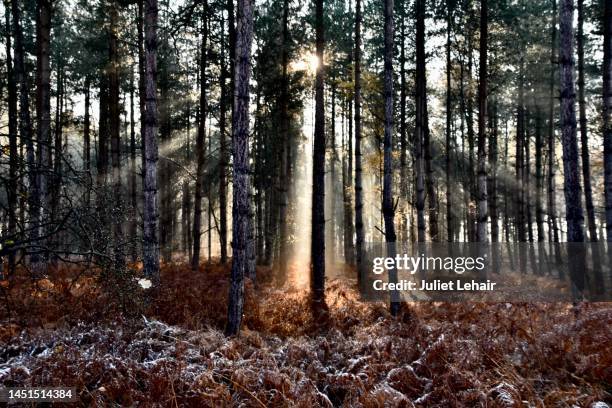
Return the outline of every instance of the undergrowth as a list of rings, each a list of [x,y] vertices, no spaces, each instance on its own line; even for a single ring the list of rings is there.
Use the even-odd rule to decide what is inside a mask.
[[[311,320],[307,290],[277,289],[265,283],[271,271],[259,269],[260,285],[247,284],[243,330],[240,338],[226,338],[222,333],[225,322],[229,267],[208,263],[195,273],[185,265],[163,264],[162,287],[149,302],[140,302],[140,294],[133,293],[138,312],[128,311],[98,282],[96,272],[65,267],[50,271],[48,278],[34,282],[18,271],[12,279],[0,306],[0,383],[9,386],[73,386],[78,388],[81,406],[178,406],[197,407],[242,406],[249,407],[284,406],[429,407],[463,406],[510,407],[606,407],[612,402],[612,308],[609,304],[475,303],[411,303],[404,306],[398,319],[390,317],[384,304],[360,302],[351,279],[329,280],[326,295],[330,313],[324,324]]]

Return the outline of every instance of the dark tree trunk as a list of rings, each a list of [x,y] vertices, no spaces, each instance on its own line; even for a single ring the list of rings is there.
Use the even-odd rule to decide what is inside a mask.
[[[49,211],[51,207],[51,198],[49,194],[49,175],[51,171],[51,152],[49,148],[51,140],[50,124],[51,120],[50,111],[51,83],[50,56],[50,43],[51,25],[52,5],[51,0],[39,0],[37,4],[37,103],[37,125],[38,161],[38,182],[41,210],[37,212],[37,226],[43,220],[49,219]]]
[[[555,93],[557,56],[556,52],[557,46],[557,31],[556,27],[557,17],[557,5],[556,0],[552,0],[552,6],[551,43],[551,62],[550,85],[549,89],[548,124],[547,148],[548,152],[548,210],[549,226],[551,238],[550,240],[555,243],[559,243],[559,234],[556,213],[556,188],[555,149],[555,103],[556,97]],[[554,244],[555,250],[555,257],[557,262],[561,262],[559,246]]]
[[[573,0],[561,0],[560,13],[560,90],[561,98],[560,113],[562,136],[564,177],[566,209],[567,235],[567,241],[571,243],[576,242],[580,243],[584,241],[583,222],[583,212],[581,198],[581,190],[579,172],[576,126],[574,75],[573,40],[573,19],[574,5]],[[579,271],[584,268],[584,255],[583,248],[577,246],[569,258],[569,271],[576,289],[580,292],[584,289],[584,274]]]
[[[352,194],[352,179],[353,175],[352,166],[352,139],[353,135],[352,130],[352,104],[350,101],[346,104],[347,108],[346,116],[348,124],[348,131],[346,136],[343,131],[343,162],[342,166],[343,170],[343,193],[344,215],[344,230],[343,243],[345,263],[353,266],[355,259],[353,239],[354,241],[354,234]]]
[[[89,207],[91,200],[90,194],[91,190],[90,186],[91,180],[91,124],[90,109],[91,87],[89,78],[86,78],[85,85],[84,130],[83,135],[84,139],[83,146],[83,168],[88,178],[87,185],[84,197],[84,204],[87,209]]]
[[[360,287],[362,283],[362,274],[365,273],[364,266],[364,245],[365,235],[363,219],[363,195],[362,172],[362,155],[361,146],[362,142],[361,125],[361,24],[362,20],[361,9],[361,0],[356,0],[355,17],[354,62],[354,108],[355,154],[355,224],[356,242],[355,251],[358,279]]]
[[[578,68],[578,94],[579,112],[582,174],[584,186],[584,191],[585,207],[587,215],[589,238],[592,243],[598,241],[592,190],[590,175],[590,159],[588,143],[588,136],[585,95],[585,82],[584,53],[585,37],[583,32],[584,16],[584,0],[578,0],[577,6],[578,12],[578,22],[576,38],[577,44]]]
[[[207,109],[206,102],[206,78],[207,56],[208,26],[208,21],[207,17],[208,9],[208,3],[204,0],[204,15],[202,25],[202,36],[199,65],[200,75],[199,119],[196,140],[196,168],[195,195],[194,207],[193,230],[193,251],[191,261],[191,267],[194,271],[198,270],[200,261],[202,212],[202,203],[204,183],[204,172],[206,143],[205,139],[206,123],[206,113]]]
[[[494,99],[492,109],[489,110],[493,113],[492,114],[489,119],[490,124],[489,128],[492,129],[488,150],[489,154],[489,178],[487,182],[489,211],[491,220],[491,242],[495,243],[499,242],[499,234],[498,213],[497,196],[498,148],[499,134],[497,104],[497,100]]]
[[[282,160],[281,158],[280,197],[279,215],[280,225],[280,239],[279,270],[280,282],[284,281],[287,271],[287,264],[289,255],[288,240],[288,223],[286,217],[288,205],[289,179],[288,179],[290,163],[289,162],[289,149],[291,148],[290,137],[290,120],[288,111],[289,99],[289,78],[288,74],[289,56],[289,31],[288,27],[289,11],[289,0],[283,0],[283,6],[281,55],[282,83],[280,101],[281,129],[281,148]]]
[[[330,163],[329,165],[328,194],[330,195],[329,202],[329,211],[328,220],[326,224],[327,230],[326,236],[327,240],[326,245],[327,255],[326,255],[328,264],[333,266],[335,264],[336,246],[336,187],[336,166],[337,156],[335,139],[336,135],[335,120],[336,122],[336,88],[335,79],[332,77],[330,86],[331,90],[330,100],[331,98],[331,114],[329,140],[329,149],[330,153],[329,158]]]
[[[604,143],[604,175],[605,179],[606,223],[606,234],[607,242],[612,242],[612,0],[605,0],[604,23],[604,32],[603,85],[603,103],[604,129],[603,133]]]
[[[233,136],[232,140],[233,154],[233,201],[232,216],[233,220],[232,231],[233,235],[232,242],[233,255],[230,288],[229,295],[228,320],[225,332],[229,335],[237,335],[240,329],[244,302],[244,276],[248,271],[249,221],[250,214],[248,145],[249,133],[249,89],[251,44],[253,29],[253,7],[252,0],[238,0],[238,21],[236,45],[235,84],[235,91],[233,115]]]
[[[543,213],[542,199],[543,185],[543,181],[542,160],[544,151],[542,133],[542,116],[539,109],[537,109],[535,119],[535,144],[536,152],[535,157],[536,161],[535,165],[536,175],[536,225],[537,228],[538,242],[544,242]]]
[[[324,88],[325,67],[324,54],[325,43],[324,36],[323,0],[315,0],[316,15],[315,20],[316,42],[316,52],[319,62],[316,74],[315,85],[315,118],[313,164],[312,220],[311,257],[311,291],[313,312],[316,317],[326,308],[325,301],[325,180],[325,121]]]
[[[100,78],[99,97],[99,113],[98,134],[97,169],[97,183],[98,187],[103,187],[106,183],[106,179],[108,171],[109,151],[109,102],[108,79],[105,75]],[[100,197],[98,201],[98,206],[103,205],[102,200],[103,202],[104,197]],[[102,194],[101,190],[98,194]]]
[[[400,30],[401,41],[400,56],[400,125],[400,166],[400,192],[402,204],[401,208],[400,239],[404,241],[408,241],[408,214],[411,204],[411,200],[409,196],[408,167],[408,150],[407,117],[406,66],[406,54],[405,50],[406,46],[406,15],[405,5],[406,1],[401,1],[402,12]]]
[[[158,154],[157,127],[158,126],[157,101],[157,34],[158,4],[157,0],[144,0],[145,4],[144,24],[145,28],[145,102],[144,135],[143,145],[144,165],[143,171],[144,175],[143,190],[144,194],[143,213],[143,268],[146,277],[152,280],[154,287],[158,287],[160,278],[159,265],[158,216],[157,170]]]
[[[139,80],[138,82],[139,92],[140,132],[141,138],[141,164],[143,170],[145,166],[144,147],[144,142],[146,103],[145,77],[146,77],[144,41],[144,0],[138,0],[137,26],[138,36],[138,66]],[[141,175],[142,179],[141,181],[144,186],[144,170]]]
[[[454,234],[453,205],[453,187],[452,183],[454,183],[452,172],[452,148],[451,143],[452,131],[451,127],[453,118],[452,105],[452,95],[451,72],[452,68],[451,55],[451,38],[453,13],[452,6],[452,1],[446,0],[447,14],[446,41],[446,126],[445,130],[446,142],[446,155],[445,159],[446,181],[446,202],[447,224],[447,241],[452,243]],[[406,180],[403,176],[401,180]]]
[[[487,89],[488,29],[488,5],[487,0],[482,0],[481,5],[480,28],[480,53],[479,92],[478,141],[478,207],[477,238],[479,242],[488,242],[488,230],[487,225],[488,221],[487,186],[486,151],[487,105]]]
[[[516,147],[516,160],[515,164],[517,189],[516,198],[516,224],[518,239],[519,242],[526,242],[525,215],[525,205],[524,196],[525,192],[524,185],[524,150],[525,117],[524,98],[524,71],[523,67],[524,63],[522,57],[521,58],[519,77],[518,103],[517,114]]]
[[[476,175],[474,163],[474,125],[473,120],[474,116],[473,97],[472,87],[473,77],[473,49],[474,35],[472,27],[472,16],[470,10],[469,22],[470,26],[468,29],[468,74],[467,72],[468,82],[466,108],[467,109],[466,118],[467,131],[468,153],[468,168],[466,172],[469,192],[469,203],[467,221],[468,225],[467,228],[468,236],[470,241],[476,241],[477,238],[475,200],[476,202]]]
[[[131,214],[129,226],[129,237],[132,241],[137,239],[137,216],[138,212],[137,189],[138,191],[136,172],[136,144],[135,121],[135,112],[134,93],[135,89],[133,68],[132,67],[130,78],[130,173],[130,180],[129,184],[130,192],[130,214]],[[134,263],[137,259],[137,245],[133,243],[131,251],[131,258]]]
[[[221,50],[221,57],[220,90],[221,88],[219,122],[219,135],[220,139],[219,146],[219,208],[219,230],[220,252],[220,260],[223,265],[227,262],[227,171],[228,159],[226,130],[227,124],[227,109],[229,100],[226,81],[227,75],[227,65],[224,50]],[[231,0],[227,4],[233,4]]]
[[[28,209],[30,234],[29,238],[34,242],[38,237],[38,216],[40,209],[40,193],[37,176],[37,165],[35,157],[32,123],[30,112],[29,91],[29,82],[25,70],[24,58],[23,35],[21,24],[21,11],[19,5],[20,1],[11,1],[12,27],[12,33],[14,41],[14,79],[19,85],[19,132],[22,140],[26,145],[26,158],[28,170]],[[31,255],[30,261],[35,265],[38,261],[38,255]]]
[[[60,188],[62,181],[62,163],[63,151],[62,147],[63,135],[63,125],[62,121],[63,111],[63,62],[60,55],[58,57],[56,95],[55,118],[55,123],[53,147],[53,173],[49,182],[49,186],[51,197],[51,207],[50,212],[51,222],[55,223],[57,216],[59,202]],[[54,247],[57,242],[52,242],[49,247]],[[49,240],[57,241],[57,236]]]
[[[437,193],[436,188],[436,176],[434,171],[432,150],[431,135],[429,127],[429,114],[427,105],[426,86],[426,68],[424,71],[424,83],[423,87],[425,94],[423,99],[424,109],[424,117],[423,147],[425,163],[426,184],[426,188],[430,234],[431,242],[437,242],[441,239],[439,235],[438,216],[439,210]]]
[[[471,180],[469,176],[465,159],[463,159],[459,162],[461,174],[463,181],[463,202],[465,206],[465,222],[463,230],[463,240],[468,242],[471,238],[470,233],[470,194]],[[462,145],[461,157],[465,158],[466,134],[466,100],[465,77],[465,62],[462,56],[460,60],[460,83],[459,87],[460,113],[460,129]]]
[[[424,0],[417,0],[415,4],[416,8],[416,77],[415,81],[416,85],[416,102],[415,150],[416,184],[416,201],[418,232],[418,242],[424,242],[426,230],[425,221],[425,165],[424,161],[425,143],[425,134],[427,133],[426,114],[427,107],[426,98],[426,75],[425,48],[424,44],[425,40],[425,29],[424,22],[425,4]]]
[[[17,136],[17,86],[11,53],[11,49],[10,12],[8,1],[5,0],[4,4],[5,8],[6,30],[6,60],[8,84],[8,121],[9,155],[9,179],[7,185],[8,217],[8,228],[7,232],[10,239],[14,241],[17,228],[17,215],[16,210],[17,206],[18,182],[18,159]],[[8,254],[8,260],[9,274],[14,273],[15,263],[15,252],[11,250]],[[0,269],[0,280],[3,280],[2,272]]]
[[[119,269],[124,267],[125,259],[121,249],[124,238],[123,235],[123,195],[121,179],[121,151],[120,128],[120,105],[119,97],[120,89],[119,66],[118,43],[117,33],[118,15],[118,3],[114,2],[111,4],[110,17],[109,40],[109,65],[108,69],[109,85],[109,113],[112,171],[113,189],[116,201],[114,206],[114,210],[112,214],[113,232],[115,243],[115,267]]]
[[[393,107],[394,98],[393,81],[393,49],[394,45],[393,6],[393,0],[385,0],[384,7],[384,107],[384,166],[383,197],[382,204],[384,220],[385,234],[385,238],[387,245],[387,256],[393,258],[396,256],[396,236],[394,219],[395,217],[395,208],[393,196],[393,184],[392,141],[394,124]],[[395,317],[399,312],[400,308],[399,296],[397,291],[393,291],[391,295],[390,314]],[[393,268],[389,272],[389,281],[393,283],[397,282],[397,270]]]

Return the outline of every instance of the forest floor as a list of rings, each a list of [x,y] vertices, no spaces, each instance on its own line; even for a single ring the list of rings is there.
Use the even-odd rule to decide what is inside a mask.
[[[384,304],[361,302],[351,280],[337,279],[327,283],[328,320],[313,323],[306,290],[279,290],[263,283],[258,289],[247,283],[243,330],[239,338],[226,338],[222,332],[225,323],[228,267],[204,264],[197,274],[184,265],[164,265],[162,276],[163,286],[154,300],[144,301],[133,292],[102,290],[94,277],[71,268],[51,271],[48,278],[34,283],[17,272],[7,289],[10,315],[6,314],[6,299],[0,298],[0,384],[7,386],[74,386],[79,392],[80,406],[176,406],[199,407],[240,406],[249,407],[320,406],[407,407],[460,406],[515,407],[612,407],[612,304],[583,304],[579,305],[528,303],[417,303],[405,305],[399,318],[391,318]],[[260,269],[260,276],[268,275],[270,270]]]

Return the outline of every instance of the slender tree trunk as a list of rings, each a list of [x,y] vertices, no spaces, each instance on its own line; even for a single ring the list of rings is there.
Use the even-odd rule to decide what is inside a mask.
[[[336,217],[336,177],[337,171],[336,166],[337,156],[335,139],[336,135],[335,123],[336,119],[336,85],[332,77],[331,92],[330,98],[331,100],[331,114],[329,140],[330,159],[329,172],[329,179],[328,194],[330,195],[329,204],[329,211],[328,220],[326,226],[328,230],[326,247],[327,251],[327,260],[330,265],[335,265],[336,245],[336,226],[337,222]]]
[[[362,281],[364,270],[364,247],[365,234],[363,220],[363,200],[362,167],[362,155],[361,146],[362,142],[361,125],[361,24],[362,20],[361,9],[361,0],[356,0],[355,17],[354,62],[354,108],[355,154],[355,223],[356,243],[355,250],[358,279],[360,287],[362,286]]]
[[[584,241],[583,222],[583,214],[581,198],[581,190],[579,173],[576,125],[573,44],[573,20],[574,4],[573,0],[561,0],[560,13],[560,55],[561,103],[560,114],[562,134],[563,158],[566,210],[567,234],[567,241],[571,243],[576,242],[580,243]],[[569,257],[569,268],[573,283],[578,292],[582,292],[584,288],[584,274],[580,271],[584,269],[584,254],[582,246],[576,246]]]
[[[204,172],[206,143],[205,139],[206,121],[206,78],[207,56],[208,28],[208,21],[207,17],[208,9],[208,4],[206,0],[204,2],[204,15],[202,25],[202,36],[200,54],[200,86],[199,109],[199,120],[196,138],[196,170],[195,193],[194,209],[193,228],[193,249],[191,261],[191,267],[194,271],[198,270],[200,261],[202,212],[202,203],[204,183]]]
[[[15,240],[15,236],[17,229],[17,215],[16,211],[17,205],[18,183],[18,166],[17,129],[18,125],[17,118],[17,86],[11,53],[11,32],[9,28],[11,25],[10,20],[11,14],[8,1],[4,0],[5,9],[6,31],[6,60],[8,84],[8,120],[9,154],[9,173],[7,187],[8,215],[8,229],[7,233],[11,240]],[[8,254],[8,259],[9,275],[14,272],[15,264],[15,252],[11,250]],[[0,280],[3,280],[2,272],[0,269]]]
[[[470,200],[469,204],[467,221],[468,225],[468,236],[470,241],[476,241],[477,237],[476,222],[476,212],[475,207],[477,182],[476,184],[476,175],[474,163],[474,120],[473,122],[474,114],[472,85],[473,79],[473,49],[474,35],[472,27],[472,16],[470,10],[469,22],[470,26],[468,29],[468,74],[467,102],[466,104],[467,114],[466,118],[468,146],[468,168],[467,172]]]
[[[406,66],[406,54],[405,50],[406,46],[406,26],[405,28],[406,12],[405,7],[406,1],[401,0],[402,14],[400,19],[401,23],[400,28],[401,43],[400,54],[400,122],[399,126],[400,136],[400,193],[402,202],[401,211],[400,234],[400,239],[404,241],[408,241],[408,213],[410,206],[408,174],[408,154],[407,117]]]
[[[284,282],[287,272],[287,264],[289,256],[288,239],[288,223],[286,219],[289,197],[288,196],[290,180],[288,179],[290,163],[289,162],[289,149],[291,148],[290,137],[290,119],[288,110],[289,100],[289,78],[288,74],[289,58],[289,31],[288,27],[289,9],[289,0],[283,0],[282,36],[281,53],[282,84],[280,100],[281,128],[281,146],[282,152],[281,167],[280,171],[281,173],[279,217],[280,223],[280,237],[279,272],[280,282]]]
[[[53,173],[50,179],[49,186],[51,197],[51,207],[50,212],[51,222],[55,223],[57,216],[59,201],[60,188],[62,181],[62,159],[63,153],[62,149],[63,133],[62,113],[63,105],[63,62],[58,54],[57,78],[56,91],[55,122],[53,149]],[[56,245],[57,237],[53,237],[50,241],[50,248]]]
[[[393,6],[393,0],[385,0],[384,7],[384,97],[385,104],[384,115],[384,165],[383,198],[382,202],[385,231],[385,238],[387,245],[387,256],[393,258],[396,256],[395,210],[393,195],[393,181],[392,142],[394,122],[393,109],[394,96],[393,83],[393,49],[394,45]],[[398,315],[400,308],[399,295],[397,291],[392,291],[391,296],[390,312],[393,317]],[[393,283],[397,281],[397,270],[393,268],[389,272],[389,281]]]
[[[233,231],[232,246],[233,255],[230,288],[229,295],[228,320],[225,332],[229,335],[237,335],[240,329],[244,300],[244,275],[248,273],[249,219],[250,215],[248,146],[249,132],[249,89],[251,44],[253,29],[253,5],[252,0],[238,0],[238,21],[236,45],[235,84],[235,91],[233,115],[233,136],[232,140],[233,154],[233,205],[232,212],[233,222],[232,227]]]
[[[121,156],[120,123],[120,102],[119,98],[120,90],[119,63],[117,29],[118,19],[118,4],[114,1],[112,2],[110,13],[109,44],[109,68],[108,72],[109,80],[109,101],[111,153],[113,188],[116,202],[112,216],[113,222],[113,232],[115,243],[115,267],[119,269],[123,268],[125,263],[125,259],[121,249],[124,240],[123,231],[123,194],[121,178]]]
[[[612,0],[605,0],[604,25],[603,91],[603,106],[604,128],[603,132],[604,144],[604,169],[606,213],[606,237],[608,243],[612,242]]]
[[[21,24],[21,11],[19,5],[20,1],[11,1],[12,27],[12,33],[14,41],[14,79],[19,85],[19,133],[22,140],[26,145],[26,157],[28,172],[28,219],[30,231],[29,237],[33,242],[37,240],[39,234],[38,227],[38,214],[40,210],[40,192],[37,175],[37,165],[35,157],[32,123],[30,112],[29,89],[29,82],[25,70],[24,58],[23,35]],[[38,255],[34,254],[30,258],[31,263],[35,265],[38,261]]]
[[[459,164],[463,181],[463,202],[465,206],[465,222],[463,230],[463,240],[468,241],[471,239],[470,234],[470,194],[471,182],[465,160],[466,136],[466,131],[465,127],[466,123],[466,101],[465,78],[465,62],[462,56],[460,62],[460,84],[459,88],[460,96],[460,129],[462,145],[461,154],[462,159]]]
[[[592,190],[590,176],[590,159],[588,141],[588,136],[585,95],[584,48],[585,37],[583,32],[584,16],[584,0],[577,0],[578,18],[578,22],[576,38],[577,44],[578,68],[578,96],[579,110],[580,132],[582,175],[583,177],[585,206],[587,214],[589,237],[591,242],[597,242],[598,238],[596,229]]]
[[[487,198],[486,140],[487,136],[486,132],[487,124],[487,78],[488,74],[487,70],[488,48],[488,4],[487,0],[482,0],[481,5],[480,28],[480,52],[479,108],[478,127],[479,125],[478,144],[478,219],[477,237],[479,242],[488,242],[488,209]]]
[[[100,79],[99,96],[99,112],[98,135],[98,143],[97,160],[96,164],[97,168],[97,184],[98,188],[104,187],[106,183],[106,179],[108,171],[109,151],[109,103],[108,80],[107,76],[102,76]],[[102,214],[107,213],[103,206],[103,193],[101,190],[97,193],[100,195],[97,205],[102,208]]]
[[[526,242],[525,215],[524,211],[525,207],[524,197],[525,193],[524,184],[524,150],[525,117],[524,98],[524,62],[522,57],[521,59],[519,77],[519,83],[517,116],[516,147],[516,161],[515,165],[516,173],[517,190],[516,199],[516,223],[518,238],[518,242]]]
[[[143,217],[143,260],[145,276],[153,281],[154,287],[158,287],[160,279],[159,264],[160,251],[158,237],[158,220],[159,216],[158,207],[157,178],[158,147],[157,134],[158,121],[157,114],[157,36],[158,4],[157,0],[145,0],[145,17],[144,21],[145,29],[145,109],[143,151],[145,164],[143,169],[144,177],[143,190],[144,194]]]
[[[446,41],[446,127],[445,131],[446,139],[446,155],[445,159],[446,181],[446,202],[447,224],[447,241],[452,243],[454,234],[453,205],[453,191],[452,182],[453,184],[452,165],[451,129],[453,117],[452,108],[452,93],[451,72],[452,68],[451,55],[451,35],[453,19],[452,1],[446,0],[447,14]]]
[[[316,52],[319,62],[316,73],[315,86],[315,119],[313,165],[312,224],[311,251],[311,289],[313,313],[317,316],[326,309],[325,300],[325,180],[325,118],[324,95],[324,82],[325,72],[324,49],[325,45],[324,34],[323,0],[315,0],[315,12]]]
[[[524,203],[527,225],[527,235],[529,243],[534,241],[532,215],[532,205],[531,196],[532,192],[531,187],[531,156],[532,152],[530,147],[531,137],[529,133],[530,127],[530,111],[526,108],[523,130],[523,141],[524,153],[523,151],[524,162],[523,179]]]
[[[50,125],[51,120],[50,113],[51,81],[50,58],[50,42],[52,7],[51,0],[39,0],[37,5],[37,117],[38,169],[38,184],[41,208],[37,213],[36,224],[40,225],[40,221],[49,219],[49,211],[51,207],[51,198],[49,194],[49,176],[51,169],[50,144],[51,140]]]
[[[544,242],[545,238],[544,236],[543,219],[542,193],[543,189],[543,181],[542,160],[544,151],[542,133],[542,116],[540,110],[536,109],[535,126],[535,141],[536,153],[535,157],[536,161],[535,168],[536,166],[536,224],[537,228],[538,242]]]
[[[344,259],[346,264],[350,265],[354,265],[354,247],[353,242],[354,236],[352,202],[352,167],[351,163],[352,159],[352,105],[350,101],[346,104],[345,116],[348,120],[348,132],[343,131],[343,161],[342,165],[343,171],[343,181],[344,227],[343,245],[344,253]]]
[[[227,65],[223,48],[221,54],[221,63],[220,84],[221,94],[220,98],[221,102],[219,118],[219,135],[220,139],[219,146],[219,204],[220,208],[219,213],[219,230],[220,252],[220,260],[223,265],[227,262],[227,177],[226,179],[228,161],[226,129],[227,106],[229,101],[226,81],[227,73]],[[231,0],[227,4],[233,4]]]
[[[490,111],[493,113],[489,119],[490,124],[489,128],[493,130],[490,135],[489,150],[489,179],[487,182],[489,211],[491,219],[491,242],[495,243],[499,242],[498,206],[497,201],[497,186],[498,146],[499,136],[497,104],[497,100],[494,100],[492,109]]]
[[[415,138],[415,156],[416,178],[416,201],[418,232],[418,242],[424,242],[426,230],[425,221],[425,167],[424,160],[426,125],[426,95],[425,72],[426,68],[425,63],[425,29],[424,22],[425,4],[424,0],[417,0],[415,4],[417,17],[416,24],[416,77],[415,81],[416,87],[416,115]]]
[[[557,15],[557,5],[556,0],[552,0],[552,13],[553,17],[551,27],[551,67],[549,92],[548,121],[548,135],[547,139],[548,149],[548,212],[551,240],[555,243],[559,243],[559,234],[556,213],[556,188],[555,149],[555,103],[556,97],[555,92],[557,56],[556,52],[557,46],[557,31],[556,27]],[[556,262],[560,264],[561,260],[560,249],[558,245],[554,245]]]
[[[87,77],[85,81],[85,86],[84,129],[83,156],[84,160],[83,166],[88,178],[88,183],[86,187],[84,198],[84,204],[87,209],[91,202],[91,189],[90,185],[91,181],[91,124],[90,109],[91,103],[90,101],[91,87],[89,78]]]
[[[423,146],[425,162],[426,186],[426,190],[428,206],[428,213],[430,232],[430,237],[433,242],[437,242],[441,239],[439,235],[438,216],[439,210],[437,193],[436,188],[436,176],[434,171],[431,141],[431,135],[429,127],[429,115],[428,111],[426,91],[424,91],[425,95],[423,99],[424,109],[424,131]],[[423,87],[426,90],[426,81]],[[426,69],[424,72],[424,77],[426,77]]]
[[[135,112],[134,93],[135,89],[134,78],[134,72],[132,67],[130,77],[130,180],[129,184],[130,190],[130,207],[131,217],[129,225],[129,238],[135,241],[137,238],[137,217],[138,211],[137,190],[138,190],[136,174],[136,143],[135,120]],[[137,245],[133,243],[131,250],[131,257],[133,262],[137,261],[138,254],[137,249]]]

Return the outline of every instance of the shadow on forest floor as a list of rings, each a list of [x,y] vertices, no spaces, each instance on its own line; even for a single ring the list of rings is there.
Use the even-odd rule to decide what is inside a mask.
[[[206,264],[194,273],[185,265],[163,265],[163,286],[147,307],[136,290],[122,295],[120,303],[114,291],[102,291],[93,275],[85,273],[73,281],[79,271],[71,267],[50,271],[49,278],[34,283],[17,273],[8,289],[10,318],[3,303],[0,310],[0,385],[76,386],[83,405],[242,406],[475,406],[519,407],[578,406],[603,408],[612,402],[612,306],[608,304],[583,304],[579,305],[531,303],[422,303],[405,305],[399,318],[391,319],[384,304],[361,302],[351,280],[339,279],[328,282],[329,323],[324,329],[311,320],[307,290],[278,290],[264,282],[271,272],[263,268],[258,271],[263,282],[258,289],[247,283],[243,332],[240,338],[227,339],[222,333],[225,321],[229,266]],[[132,307],[130,315],[121,311]]]

